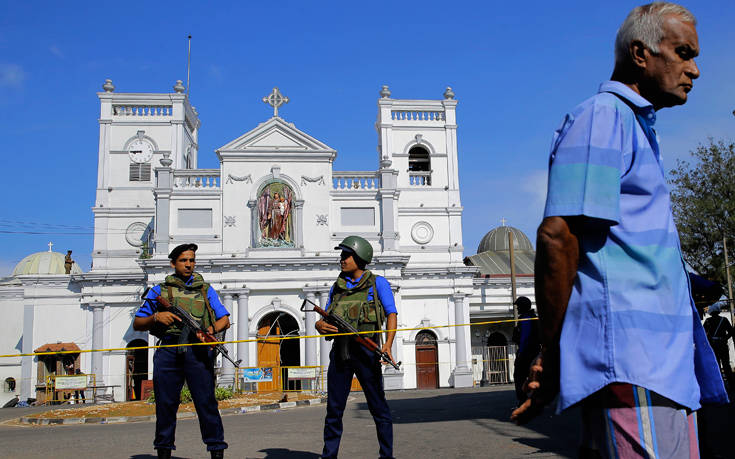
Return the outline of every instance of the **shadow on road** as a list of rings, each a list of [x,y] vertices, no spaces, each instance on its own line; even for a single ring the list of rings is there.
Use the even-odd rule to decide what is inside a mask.
[[[312,452],[300,451],[291,450],[286,448],[267,448],[259,450],[259,452],[267,453],[264,459],[284,459],[288,458],[297,459],[312,459],[319,458],[320,455]]]

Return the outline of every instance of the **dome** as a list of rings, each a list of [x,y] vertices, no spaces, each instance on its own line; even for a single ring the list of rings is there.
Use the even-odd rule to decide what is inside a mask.
[[[500,226],[487,233],[482,239],[477,250],[477,254],[489,251],[508,251],[508,233],[513,232],[513,246],[514,250],[525,251],[535,251],[528,237],[519,229],[509,226]]]
[[[65,266],[64,268],[65,255],[57,252],[46,251],[44,252],[38,252],[25,257],[15,267],[12,274],[13,276],[24,275],[38,275],[65,274]],[[71,274],[81,274],[82,272],[77,263],[73,263],[71,269]]]

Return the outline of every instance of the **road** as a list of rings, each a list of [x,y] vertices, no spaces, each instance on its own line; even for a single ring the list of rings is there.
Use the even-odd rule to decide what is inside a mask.
[[[394,419],[395,457],[461,458],[575,457],[579,424],[578,412],[571,410],[558,417],[548,413],[528,426],[518,427],[507,421],[514,402],[514,394],[510,385],[485,388],[395,391],[387,393]],[[150,422],[102,425],[30,426],[11,426],[0,424],[0,456],[8,458],[59,458],[151,459],[156,457],[152,445],[154,424]],[[319,457],[325,408],[323,404],[278,411],[224,416],[225,438],[229,445],[226,457],[275,459],[280,458],[311,459]],[[340,453],[345,458],[376,458],[378,449],[374,425],[361,393],[355,393],[348,404],[344,419],[345,427]],[[178,422],[175,458],[209,458],[201,441],[197,420],[182,420]],[[42,408],[16,408],[0,410],[0,421],[28,414]]]

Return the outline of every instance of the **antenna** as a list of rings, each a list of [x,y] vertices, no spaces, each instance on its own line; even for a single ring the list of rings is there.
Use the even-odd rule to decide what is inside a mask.
[[[191,50],[191,40],[192,36],[188,34],[188,43],[187,64],[187,77],[186,92],[187,96],[189,95],[190,79],[190,72]]]

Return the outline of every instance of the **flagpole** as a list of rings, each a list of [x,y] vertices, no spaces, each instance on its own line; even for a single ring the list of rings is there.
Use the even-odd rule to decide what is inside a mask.
[[[187,77],[186,92],[187,96],[189,95],[190,81],[190,69],[191,47],[191,40],[192,36],[188,34],[188,42],[187,63]]]

